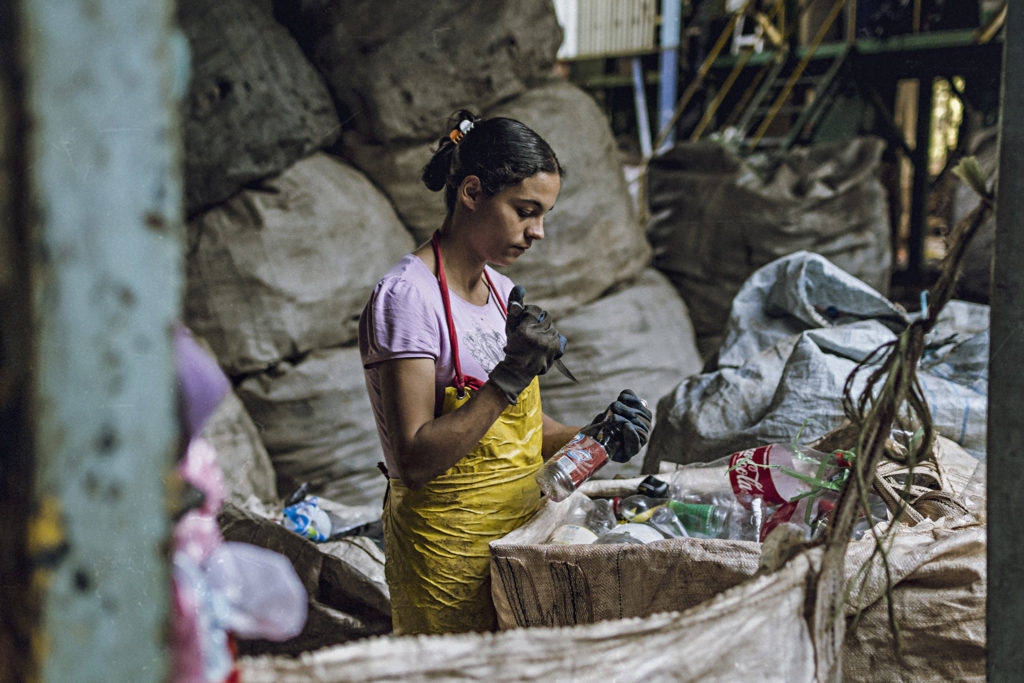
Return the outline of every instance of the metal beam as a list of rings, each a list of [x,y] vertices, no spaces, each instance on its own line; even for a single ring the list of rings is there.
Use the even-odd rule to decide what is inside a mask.
[[[177,454],[177,412],[171,325],[180,315],[183,281],[183,230],[178,107],[188,73],[185,44],[172,27],[174,0],[15,0],[21,21],[20,39],[24,76],[24,110],[29,124],[24,142],[33,336],[30,354],[34,482],[24,506],[29,510],[28,547],[39,608],[31,639],[31,658],[42,681],[164,681],[167,677],[166,637],[170,582],[165,477]]]
[[[1019,8],[1008,13],[1005,32],[999,148],[999,177],[996,198],[996,233],[991,298],[991,321],[987,463],[988,502],[987,671],[989,682],[1019,680],[1024,667],[1024,581],[1024,516],[1020,512],[1020,483],[1024,478],[1024,375],[1020,370],[1020,360],[1024,355],[1024,307],[1021,302],[1024,285],[1024,157],[1024,125],[1017,114],[1024,110],[1024,13]]]
[[[660,47],[659,64],[658,113],[658,131],[664,131],[672,125],[676,100],[676,91],[678,79],[678,54],[681,32],[681,4],[676,0],[661,0],[661,26],[659,36]],[[670,129],[664,134],[663,147],[671,146],[674,142],[674,132]]]

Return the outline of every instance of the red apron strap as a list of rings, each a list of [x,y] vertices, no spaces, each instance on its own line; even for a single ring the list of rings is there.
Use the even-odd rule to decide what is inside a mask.
[[[437,265],[439,283],[453,355],[453,362],[455,374],[454,385],[457,389],[460,397],[464,395],[466,383],[461,370],[457,337],[452,314],[448,288],[443,266],[439,242],[440,233],[436,230],[432,237],[432,245]]]
[[[484,271],[484,276],[490,290],[491,295],[494,297],[504,317],[507,318],[507,306],[499,295],[486,269]]]
[[[432,245],[437,265],[438,277],[453,356],[453,364],[455,373],[454,384],[460,398],[464,396],[467,385],[470,389],[477,390],[484,386],[482,381],[474,377],[466,378],[462,372],[459,354],[458,341],[451,309],[450,298],[440,250],[439,237],[440,233],[436,230],[432,237]],[[505,304],[497,294],[497,290],[485,268],[484,275],[491,296],[495,298],[503,315],[507,317],[507,308]]]

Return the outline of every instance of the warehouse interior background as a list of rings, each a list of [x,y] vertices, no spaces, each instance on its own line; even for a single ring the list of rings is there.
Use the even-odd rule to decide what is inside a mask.
[[[185,263],[197,250],[196,225],[212,232],[230,212],[233,192],[261,187],[260,152],[247,151],[250,168],[197,182],[199,153],[182,143],[187,125],[201,124],[190,79],[205,63],[181,32],[189,11],[215,30],[215,21],[187,1],[18,0],[0,6],[0,432],[4,445],[0,482],[1,680],[165,680],[169,569],[165,553],[171,522],[166,473],[178,455],[179,431],[169,330],[177,320],[203,313],[185,309],[195,275]],[[999,0],[958,3],[935,0],[741,1],[553,0],[562,38],[552,69],[587,95],[605,119],[643,222],[645,173],[661,152],[677,143],[712,142],[755,164],[760,155],[870,136],[884,141],[879,165],[887,200],[892,261],[887,270],[887,294],[913,311],[938,276],[948,237],[964,208],[956,205],[955,163],[983,149],[999,170],[996,220],[957,296],[992,306],[992,370],[1020,356],[1022,312],[1019,304],[1022,196],[1017,154],[1022,133],[1013,112],[1020,111],[1023,15]],[[988,665],[991,679],[1024,666],[1018,642],[1024,603],[1017,578],[1020,526],[1011,495],[1021,472],[1020,373],[991,372],[988,465],[1003,475],[989,478],[989,595]],[[403,123],[366,123],[352,99],[343,99],[329,117],[312,107],[292,123],[338,125],[316,141],[274,140],[291,158],[272,160],[280,170],[317,149],[344,149],[352,159],[374,156],[385,145],[420,149],[430,135],[400,132]],[[237,11],[276,17],[304,48],[325,38],[307,25],[311,9],[341,7],[345,2],[268,0]],[[266,379],[241,353],[231,375],[237,385]],[[395,33],[414,27],[417,13],[395,0]],[[213,81],[205,102],[229,101],[230,82]],[[354,2],[341,9],[363,17],[381,10],[373,2]],[[647,255],[630,252],[622,262],[640,274]],[[350,55],[344,53],[329,73],[336,79]],[[367,30],[363,47],[388,40]],[[215,196],[228,174],[235,186]],[[398,211],[407,227],[420,219]]]

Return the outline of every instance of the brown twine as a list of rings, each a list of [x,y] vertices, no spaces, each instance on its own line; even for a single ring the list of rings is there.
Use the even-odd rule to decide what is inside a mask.
[[[954,172],[964,178],[981,197],[979,205],[956,226],[938,279],[930,291],[926,315],[910,324],[896,340],[878,348],[856,367],[847,379],[844,389],[843,404],[847,416],[859,430],[851,475],[839,496],[831,522],[823,538],[824,558],[814,591],[815,603],[811,626],[814,635],[816,664],[822,680],[839,680],[841,673],[839,658],[845,633],[843,606],[850,587],[843,585],[845,554],[858,513],[868,509],[867,492],[877,480],[877,468],[884,459],[896,460],[911,470],[930,451],[934,437],[930,411],[915,370],[924,352],[926,334],[933,329],[943,308],[952,297],[967,246],[994,208],[995,195],[988,190],[974,159],[963,160]],[[901,639],[892,601],[891,573],[885,543],[897,527],[896,520],[908,508],[903,496],[892,502],[896,508],[893,523],[883,535],[872,529],[876,543],[873,555],[881,555],[888,582],[886,593],[889,621],[898,657]],[[919,427],[923,436],[902,455],[886,448],[893,426],[907,421]],[[854,399],[852,394],[858,375],[875,367],[859,397]],[[906,477],[908,487],[913,477]]]

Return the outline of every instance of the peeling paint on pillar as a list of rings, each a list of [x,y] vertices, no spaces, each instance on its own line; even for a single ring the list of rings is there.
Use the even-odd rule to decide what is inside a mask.
[[[33,389],[37,471],[32,503],[34,581],[41,591],[41,610],[33,654],[42,680],[163,682],[167,677],[166,637],[170,579],[167,545],[170,531],[164,481],[178,451],[172,325],[180,315],[183,281],[183,230],[179,103],[187,73],[185,42],[173,27],[174,0],[16,0],[21,6],[27,101],[31,266],[35,335],[31,357],[36,370]]]

